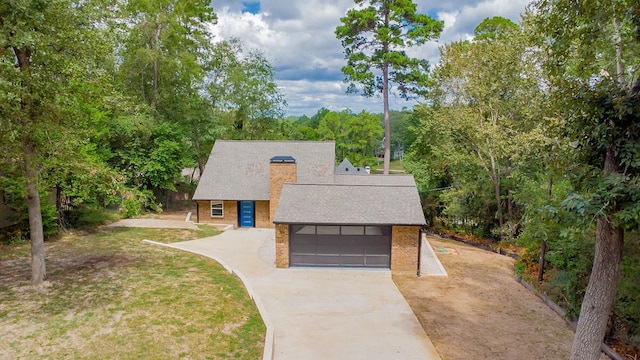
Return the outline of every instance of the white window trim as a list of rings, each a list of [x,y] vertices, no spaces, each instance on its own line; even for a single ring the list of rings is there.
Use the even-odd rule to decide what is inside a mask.
[[[223,218],[224,216],[224,205],[223,201],[219,201],[211,200],[210,203],[210,216],[213,218]],[[214,215],[214,207],[215,205],[215,210],[217,210],[221,213],[218,215]]]

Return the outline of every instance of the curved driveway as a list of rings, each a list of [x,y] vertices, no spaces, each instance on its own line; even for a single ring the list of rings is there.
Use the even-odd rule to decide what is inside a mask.
[[[273,331],[273,358],[279,360],[350,359],[380,359],[427,360],[440,358],[412,311],[394,284],[389,270],[376,270],[309,268],[275,269],[274,229],[241,229],[226,231],[219,236],[171,244],[170,246],[214,258],[239,275],[256,299],[256,303],[268,314],[265,322]]]

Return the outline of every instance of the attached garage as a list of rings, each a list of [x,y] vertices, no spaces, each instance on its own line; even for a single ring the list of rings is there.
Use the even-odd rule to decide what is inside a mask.
[[[389,268],[391,259],[391,226],[337,225],[297,225],[290,225],[290,237],[289,252],[290,266],[315,266],[338,267],[360,267]]]
[[[412,272],[418,271],[419,257],[420,229],[425,223],[415,183],[411,176],[352,176],[348,179],[337,176],[334,184],[284,184],[274,219],[276,231],[276,266],[280,268],[295,266],[386,268],[393,271]],[[358,177],[360,184],[353,184]]]

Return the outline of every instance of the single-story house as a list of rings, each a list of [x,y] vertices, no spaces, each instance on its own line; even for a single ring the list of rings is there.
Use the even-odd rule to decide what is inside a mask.
[[[197,204],[196,222],[226,224],[238,227],[276,228],[276,266],[283,269],[292,266],[364,267],[389,268],[393,271],[419,272],[420,228],[426,224],[413,175],[365,175],[337,174],[335,164],[335,143],[331,141],[318,142],[304,141],[232,141],[218,140],[214,146],[193,198]]]

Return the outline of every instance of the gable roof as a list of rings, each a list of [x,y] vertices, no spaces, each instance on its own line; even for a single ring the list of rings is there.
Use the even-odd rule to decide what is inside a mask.
[[[388,175],[376,174],[372,174],[364,177],[339,174],[334,175],[334,183],[345,185],[369,185],[392,186],[408,186],[415,187],[416,185],[413,175],[409,174]]]
[[[329,183],[334,181],[335,142],[331,141],[322,142],[302,141],[243,141],[217,140],[213,147],[203,174],[193,196],[193,200],[269,200],[269,167],[270,159],[276,156],[290,156],[296,159],[297,169],[297,181],[304,183]]]
[[[273,221],[275,223],[326,224],[356,224],[379,225],[425,225],[426,223],[414,179],[411,175],[402,176],[395,180],[396,176],[392,175],[383,175],[370,184],[293,184],[289,183],[284,184]],[[356,177],[361,180],[370,177]],[[393,181],[397,181],[395,185],[388,184]],[[340,176],[344,178],[349,176]]]
[[[336,167],[335,172],[337,174],[361,175],[368,175],[367,171],[363,168],[359,167],[355,167],[347,158],[344,158],[342,162]]]

